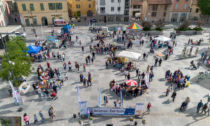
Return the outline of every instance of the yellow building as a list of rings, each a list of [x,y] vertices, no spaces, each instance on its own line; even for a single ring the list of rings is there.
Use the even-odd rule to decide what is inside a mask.
[[[63,19],[67,22],[69,21],[69,17],[67,4],[67,0],[16,0],[18,9],[20,15],[21,21],[23,24],[23,25],[27,26],[46,25],[52,25],[54,19]]]
[[[85,17],[91,17],[95,15],[95,2],[97,1],[93,0],[68,0],[68,9],[71,16],[74,16],[74,13],[77,12],[78,12],[80,16]]]
[[[192,6],[191,7],[190,18],[191,20],[195,20],[196,21],[200,19],[201,12],[198,6],[197,5],[197,0],[193,0]]]

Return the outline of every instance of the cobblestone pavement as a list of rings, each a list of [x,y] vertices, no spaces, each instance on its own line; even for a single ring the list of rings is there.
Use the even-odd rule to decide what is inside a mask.
[[[186,36],[181,35],[176,37],[178,44],[174,49],[174,53],[167,61],[163,61],[161,67],[154,67],[154,80],[151,82],[149,90],[141,96],[130,98],[124,98],[124,107],[135,107],[135,102],[142,102],[146,104],[151,101],[152,106],[150,114],[145,114],[143,118],[146,120],[146,126],[206,126],[210,123],[209,116],[202,114],[197,114],[196,111],[197,103],[202,99],[205,103],[207,100],[207,95],[210,91],[206,88],[194,82],[187,88],[177,91],[177,96],[174,103],[171,100],[171,91],[168,97],[165,96],[165,92],[169,84],[164,79],[165,71],[169,69],[172,71],[179,69],[185,74],[189,74],[193,78],[199,74],[197,73],[204,71],[205,67],[201,67],[197,70],[189,70],[190,61],[194,59],[196,60],[200,58],[200,55],[203,50],[207,49],[208,45],[207,36],[207,32],[202,35]],[[46,120],[44,124],[39,123],[39,125],[50,126],[78,126],[77,119],[72,118],[73,114],[79,111],[76,89],[79,85],[81,102],[82,100],[88,101],[88,107],[93,107],[98,105],[98,88],[100,88],[102,93],[102,99],[104,95],[108,96],[109,103],[105,107],[114,107],[113,101],[119,99],[113,92],[109,91],[109,82],[114,79],[118,82],[122,82],[125,81],[124,76],[117,69],[105,69],[105,62],[109,55],[96,55],[96,58],[93,64],[87,65],[86,72],[73,70],[73,72],[67,72],[69,77],[69,81],[64,82],[64,86],[58,91],[58,99],[48,101],[46,100],[38,101],[38,95],[34,93],[32,87],[28,93],[22,96],[24,103],[22,112],[16,112],[19,106],[15,106],[12,99],[8,94],[8,83],[4,82],[0,85],[0,116],[23,116],[24,112],[28,113],[29,120],[32,124],[34,114],[38,114],[39,110],[43,111]],[[63,51],[66,55],[66,62],[71,61],[74,67],[74,61],[81,63],[79,64],[85,63],[85,56],[90,55],[89,51],[90,37],[95,36],[95,34],[88,31],[88,27],[81,26],[75,28],[72,38],[74,41],[76,34],[85,46],[85,52],[83,53],[78,43],[75,43],[76,46],[65,49],[53,49],[52,51],[63,53]],[[182,50],[188,41],[189,38],[197,40],[203,37],[204,41],[199,48],[199,56],[191,58],[178,60]],[[93,117],[93,126],[104,126],[107,124],[114,124],[114,126],[125,126],[130,124],[127,116],[100,116],[96,117]],[[89,71],[92,75],[93,79],[93,85],[90,87],[83,87],[79,80],[79,74],[82,73],[86,78]],[[143,61],[142,59],[136,63],[141,72],[146,71],[146,65],[154,65],[154,55],[149,55],[147,61]],[[149,43],[145,43],[143,47],[138,44],[134,44],[132,49],[127,50],[143,53],[149,51]],[[63,69],[63,61],[48,60],[53,68],[61,68],[61,78],[64,78],[64,73],[67,73]],[[181,103],[189,96],[191,100],[185,112],[180,112],[179,110]],[[27,45],[34,44],[35,36],[31,33],[30,28],[26,28],[27,32]],[[56,116],[52,124],[50,123],[48,113],[48,108],[53,106],[56,112]],[[51,27],[44,27],[44,34],[42,37],[40,28],[36,27],[38,35],[41,38],[49,34]],[[36,72],[35,71],[27,78],[27,82],[31,84],[37,80]],[[45,69],[47,67],[45,62],[36,62],[31,65],[36,68],[41,63]],[[167,31],[164,31],[164,35],[168,37],[172,29],[168,29]],[[131,73],[131,79],[136,80],[135,71]],[[104,42],[114,42],[113,38],[107,38]],[[134,119],[137,121],[139,126],[141,125],[141,119]],[[84,119],[84,124],[88,126],[88,121]],[[158,52],[163,52],[163,49],[159,49]],[[194,55],[195,49],[194,47],[193,50],[192,55]],[[205,83],[210,83],[208,79]],[[59,30],[59,27],[54,28]]]

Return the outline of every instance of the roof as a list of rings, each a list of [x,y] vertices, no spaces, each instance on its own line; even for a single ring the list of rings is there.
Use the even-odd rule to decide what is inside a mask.
[[[172,4],[171,0],[148,0],[148,4]]]
[[[10,25],[8,26],[1,26],[0,29],[0,33],[10,33],[14,32],[22,27],[20,26],[22,25]],[[2,37],[7,36],[4,34],[2,34]]]
[[[142,5],[143,0],[131,0],[131,5]]]

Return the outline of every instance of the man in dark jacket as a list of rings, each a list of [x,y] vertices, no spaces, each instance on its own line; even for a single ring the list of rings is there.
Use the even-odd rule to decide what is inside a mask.
[[[174,91],[171,97],[173,98],[173,103],[175,99],[177,93]]]

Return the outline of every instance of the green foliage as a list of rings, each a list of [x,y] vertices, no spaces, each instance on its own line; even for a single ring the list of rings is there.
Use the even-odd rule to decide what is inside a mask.
[[[91,117],[89,117],[90,122],[92,120],[94,119]]]
[[[129,119],[132,123],[134,120],[134,118],[133,117],[129,117]]]
[[[196,27],[194,28],[193,29],[193,30],[198,31],[202,31],[204,30],[200,27]]]
[[[0,119],[1,121],[2,126],[11,126],[12,120],[10,119],[4,119],[2,118]]]
[[[155,28],[156,31],[163,31],[163,29],[161,28]]]
[[[200,9],[200,10],[203,15],[210,15],[210,1],[208,0],[197,0],[197,5]]]
[[[14,66],[11,62],[11,66],[14,74],[17,80],[23,76],[28,76],[31,72],[30,68],[31,66],[30,61],[30,57],[27,57],[27,50],[28,50],[25,43],[24,39],[21,37],[12,37],[9,42],[6,42],[5,44],[8,56],[10,61],[14,62]],[[0,70],[0,77],[4,80],[13,80],[12,76],[11,76],[9,64],[7,58],[5,54],[4,54],[2,62],[2,66]]]
[[[81,14],[77,12],[79,11],[75,11],[74,14],[74,15],[77,19],[80,15]]]
[[[191,23],[189,20],[185,20],[180,26],[179,29],[186,30],[188,30]]]
[[[151,31],[151,28],[143,28],[143,31]]]

